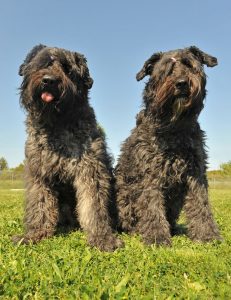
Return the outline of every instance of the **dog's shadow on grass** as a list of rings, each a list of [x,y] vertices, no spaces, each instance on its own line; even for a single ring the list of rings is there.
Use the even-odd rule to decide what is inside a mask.
[[[65,236],[73,232],[80,231],[82,231],[79,226],[69,226],[59,225],[56,230],[55,235],[58,236]]]
[[[184,224],[177,224],[173,231],[172,232],[172,236],[176,236],[187,235],[188,231],[186,225]]]
[[[82,228],[81,230],[80,226],[69,226],[59,225],[57,228],[55,235],[58,236],[65,236],[73,232],[79,231],[82,232]],[[177,224],[173,231],[172,229],[171,235],[174,236],[178,236],[187,235],[188,231],[186,225],[184,224]],[[120,235],[124,232],[120,230],[119,230],[116,232]]]

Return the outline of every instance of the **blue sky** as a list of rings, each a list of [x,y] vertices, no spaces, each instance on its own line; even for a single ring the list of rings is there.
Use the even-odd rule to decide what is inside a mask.
[[[129,134],[135,123],[135,116],[141,106],[142,96],[145,80],[137,83],[135,76],[145,61],[153,52],[164,51],[195,45],[218,58],[219,64],[216,68],[205,68],[208,78],[207,88],[208,92],[205,108],[199,118],[202,129],[206,131],[209,156],[209,169],[217,169],[221,163],[231,160],[231,108],[230,89],[231,81],[230,70],[231,40],[231,0],[196,0],[192,1],[182,0],[168,1],[142,0],[121,0],[113,1],[99,0],[95,1],[63,0],[41,0],[37,1],[29,0],[2,0],[0,4],[0,39],[1,43],[0,52],[0,155],[6,158],[10,167],[14,167],[24,160],[24,145],[26,137],[24,121],[26,116],[19,105],[18,89],[21,79],[18,74],[18,69],[30,49],[35,45],[41,43],[51,46],[61,47],[82,53],[87,57],[89,69],[94,81],[90,94],[90,101],[95,110],[98,120],[105,129],[108,137],[108,144],[116,160],[119,153],[120,144]]]

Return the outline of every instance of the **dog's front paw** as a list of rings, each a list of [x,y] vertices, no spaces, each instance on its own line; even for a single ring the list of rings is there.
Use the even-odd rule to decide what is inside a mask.
[[[25,235],[16,235],[11,238],[11,239],[14,244],[25,244],[27,245],[34,242],[27,236]]]
[[[219,233],[209,233],[205,234],[202,234],[204,235],[198,234],[190,235],[189,233],[189,237],[192,238],[190,239],[196,242],[200,242],[204,243],[211,242],[217,240],[217,241],[221,241],[223,240]]]
[[[222,241],[222,238],[220,234],[216,224],[210,220],[208,220],[208,222],[203,224],[199,227],[200,226],[189,226],[188,231],[188,235],[191,240],[201,242],[210,242],[215,240]]]
[[[124,242],[111,233],[110,235],[102,236],[90,236],[88,239],[88,243],[93,247],[97,247],[99,250],[108,252],[112,252],[118,248],[120,248],[124,246]]]
[[[27,245],[32,243],[33,244],[34,244],[42,240],[43,239],[53,236],[53,231],[41,230],[37,231],[30,231],[26,233],[23,235],[16,235],[12,237],[12,240],[14,244],[25,244]]]

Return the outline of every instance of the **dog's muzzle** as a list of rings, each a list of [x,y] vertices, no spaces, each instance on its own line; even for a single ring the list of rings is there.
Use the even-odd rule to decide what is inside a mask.
[[[54,77],[50,75],[46,75],[42,78],[41,85],[42,89],[41,98],[44,102],[49,103],[55,100],[55,90],[57,90],[58,84],[58,80]]]
[[[189,83],[187,79],[182,78],[178,80],[177,80],[175,84],[175,94],[178,96],[187,96],[185,97],[189,96],[190,88]]]

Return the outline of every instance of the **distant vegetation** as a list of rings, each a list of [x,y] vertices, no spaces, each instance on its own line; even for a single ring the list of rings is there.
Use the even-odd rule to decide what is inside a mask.
[[[213,178],[217,179],[228,178],[230,177],[231,179],[231,161],[229,161],[229,162],[221,164],[219,170],[216,170],[208,171],[208,178],[211,179],[215,179]]]
[[[8,165],[7,160],[3,157],[1,157],[0,160],[0,171],[7,169],[8,169]]]
[[[20,163],[19,165],[14,168],[9,168],[9,166],[7,160],[3,157],[1,157],[0,160],[0,175],[2,174],[13,173],[11,172],[16,173],[23,173],[24,171],[24,162]]]
[[[8,163],[4,157],[3,157],[1,158],[0,159],[0,189],[19,189],[24,188],[23,176],[24,172],[24,163],[20,163],[17,167],[13,168],[9,168],[8,165]]]

